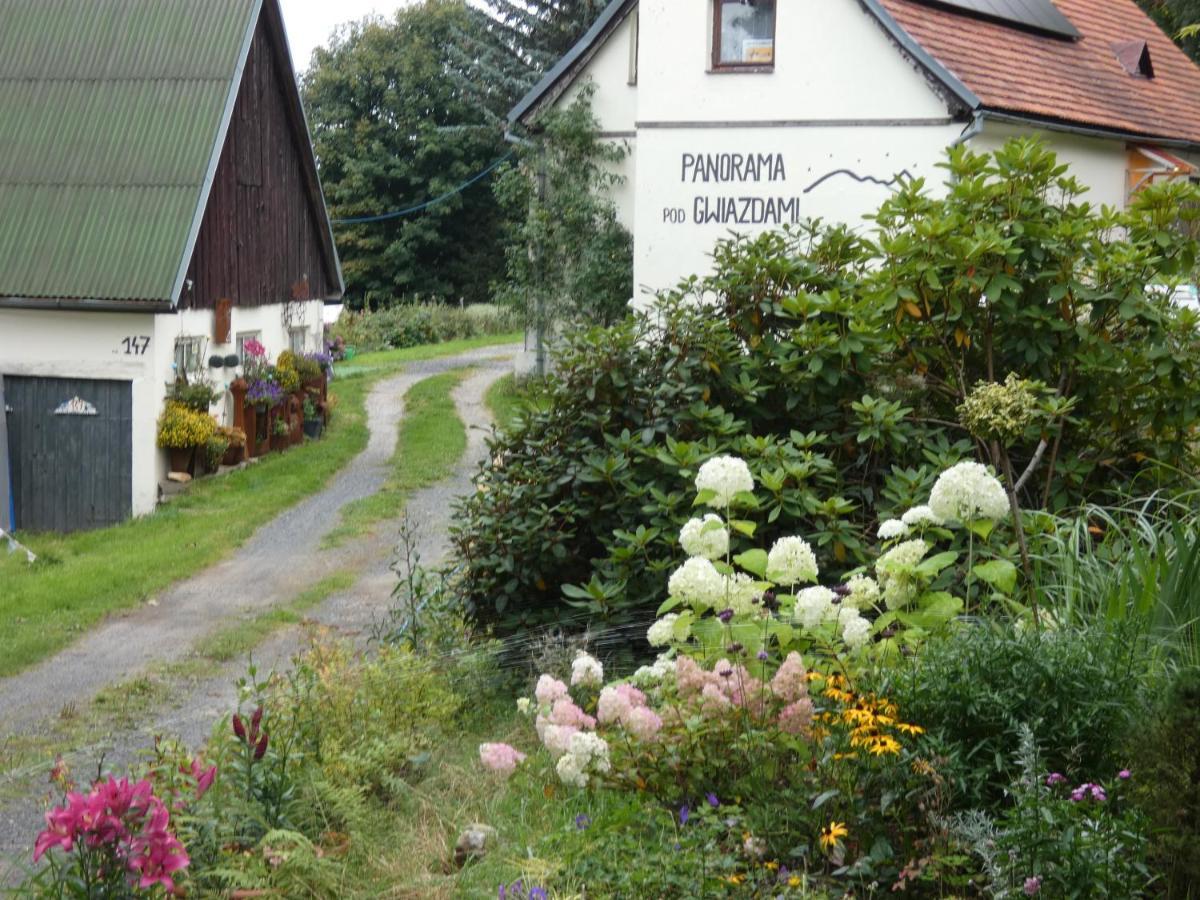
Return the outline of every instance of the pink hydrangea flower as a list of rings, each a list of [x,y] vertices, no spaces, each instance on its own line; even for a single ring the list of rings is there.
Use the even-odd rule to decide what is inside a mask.
[[[771,681],[771,689],[773,694],[781,700],[790,703],[808,695],[807,686],[806,671],[801,658],[797,652],[793,651],[789,653],[779,667]]]
[[[506,777],[510,776],[515,770],[518,764],[526,760],[526,755],[505,743],[485,743],[480,745],[479,752],[481,762],[488,770]]]
[[[629,732],[641,741],[650,741],[656,737],[663,726],[663,720],[652,710],[644,705],[631,709],[623,723]]]
[[[780,712],[778,721],[780,730],[790,734],[807,734],[810,729],[814,711],[812,702],[809,698],[804,697],[784,707]]]
[[[544,729],[542,737],[543,744],[553,757],[558,758],[569,750],[571,736],[579,732],[579,728],[568,725],[562,725],[548,724]]]
[[[596,722],[595,718],[587,714],[572,701],[568,698],[561,698],[554,703],[549,719],[552,724],[562,726],[569,726],[579,729],[594,729]]]
[[[624,683],[605,687],[600,694],[597,707],[597,719],[604,724],[624,723],[629,714],[633,709],[644,706],[646,702],[645,694],[632,685]]]
[[[568,688],[562,681],[558,680],[547,674],[542,674],[539,679],[535,689],[535,696],[539,703],[546,706],[552,706],[558,700],[568,696]]]

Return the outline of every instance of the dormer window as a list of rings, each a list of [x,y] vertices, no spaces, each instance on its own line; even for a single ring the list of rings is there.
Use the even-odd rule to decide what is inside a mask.
[[[774,63],[776,0],[713,0],[714,22],[713,35],[713,68],[719,70],[753,70],[770,69]]]

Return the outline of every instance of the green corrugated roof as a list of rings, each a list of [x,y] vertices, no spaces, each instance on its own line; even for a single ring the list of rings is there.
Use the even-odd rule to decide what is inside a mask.
[[[223,116],[236,94],[236,82],[257,0],[0,0],[0,296],[171,301],[210,166],[215,164]]]

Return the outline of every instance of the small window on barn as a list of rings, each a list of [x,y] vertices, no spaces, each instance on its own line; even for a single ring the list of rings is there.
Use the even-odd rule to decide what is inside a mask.
[[[714,21],[713,30],[713,68],[721,70],[773,68],[776,22],[776,0],[713,0]]]
[[[203,366],[204,360],[203,356],[205,339],[201,337],[182,337],[175,340],[175,347],[174,360],[176,376],[189,376],[200,372]]]
[[[290,350],[296,354],[300,354],[306,351],[308,331],[308,327],[294,327],[289,329],[289,342]]]

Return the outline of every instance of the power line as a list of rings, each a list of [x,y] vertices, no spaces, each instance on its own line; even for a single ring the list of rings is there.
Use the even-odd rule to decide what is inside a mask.
[[[463,191],[485,177],[513,156],[516,151],[511,151],[468,180],[455,188],[433,199],[412,207],[377,215],[338,219],[332,219],[333,224],[355,224],[377,222],[401,217],[421,211],[437,204]]]

